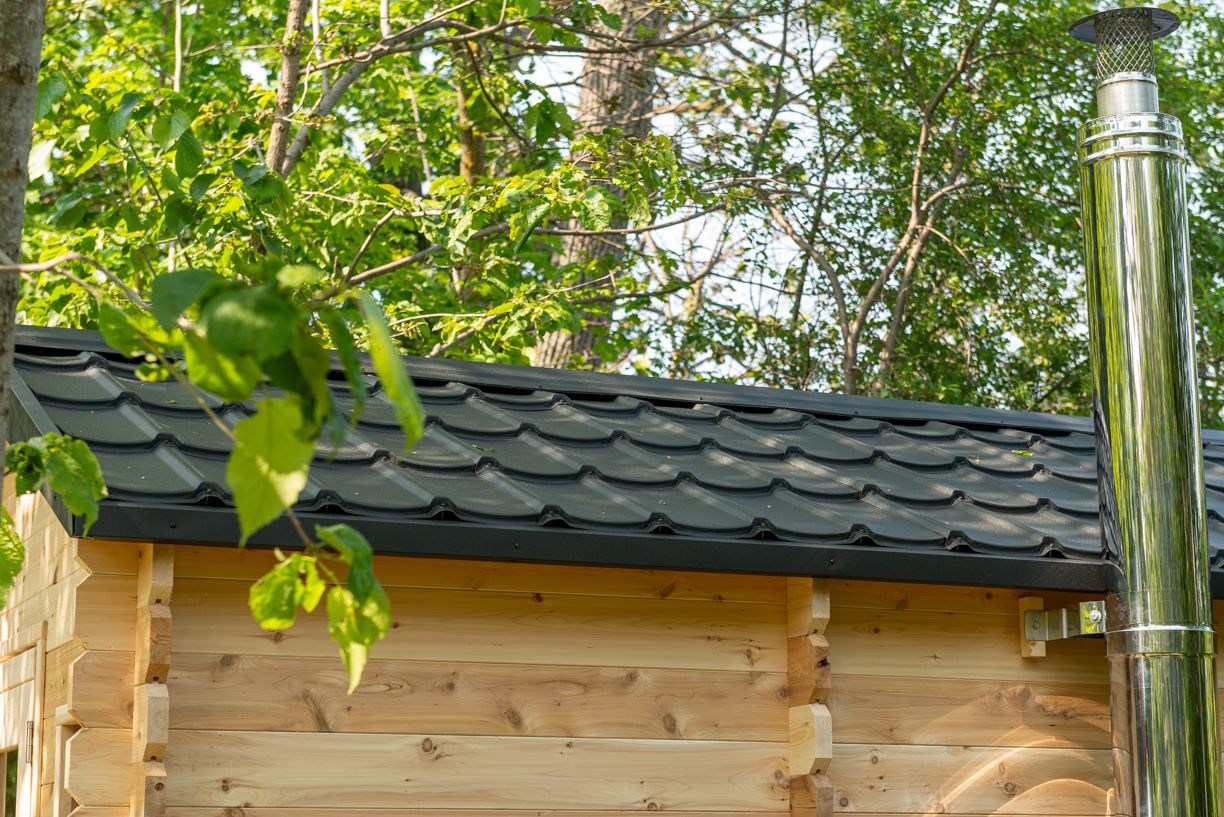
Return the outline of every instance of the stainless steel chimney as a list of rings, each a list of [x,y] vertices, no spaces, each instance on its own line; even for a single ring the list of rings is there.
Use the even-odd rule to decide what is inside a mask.
[[[1107,617],[1107,649],[1110,662],[1115,776],[1119,798],[1115,813],[1144,817],[1221,817],[1216,721],[1214,653],[1190,289],[1184,144],[1178,119],[1160,113],[1152,42],[1177,28],[1177,17],[1157,8],[1125,8],[1098,13],[1073,25],[1072,36],[1097,45],[1097,117],[1080,128],[1079,147],[1101,514],[1105,545],[1116,568]]]

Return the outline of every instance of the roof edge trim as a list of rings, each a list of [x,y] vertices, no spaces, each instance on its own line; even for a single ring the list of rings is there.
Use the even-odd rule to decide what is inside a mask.
[[[726,539],[589,531],[561,528],[497,527],[459,522],[409,519],[356,519],[336,515],[298,513],[304,526],[345,521],[361,531],[380,555],[457,558],[598,566],[808,576],[865,580],[1003,587],[1102,594],[1107,590],[1107,565],[1102,562],[960,553],[955,559],[938,549],[911,550],[871,545],[818,545],[756,539]],[[90,537],[234,547],[239,535],[236,518],[229,507],[104,501]],[[248,546],[267,548],[291,544],[298,540],[288,520],[282,517],[253,535]]]

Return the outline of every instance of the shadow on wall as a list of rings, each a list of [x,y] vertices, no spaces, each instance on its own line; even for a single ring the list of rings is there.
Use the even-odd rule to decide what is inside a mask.
[[[834,676],[829,702],[835,743],[830,775],[836,790],[835,810],[860,815],[986,815],[1086,817],[1113,814],[1107,665],[1101,640],[1050,642],[1046,658],[1026,659],[1019,656],[1017,610],[1021,591],[843,582],[832,586],[833,608],[828,632]],[[1069,600],[1050,596],[1046,606],[1061,605]]]

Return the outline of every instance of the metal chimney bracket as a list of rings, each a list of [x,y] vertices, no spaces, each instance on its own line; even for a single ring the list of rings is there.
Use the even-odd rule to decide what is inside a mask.
[[[1045,642],[1076,637],[1104,637],[1106,628],[1105,601],[1084,601],[1072,608],[1044,609],[1042,599],[1035,597],[1025,597],[1020,600],[1020,651],[1022,657],[1041,657],[1045,655]]]

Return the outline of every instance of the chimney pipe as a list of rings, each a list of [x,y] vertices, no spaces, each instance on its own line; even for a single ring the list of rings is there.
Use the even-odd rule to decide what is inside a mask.
[[[1097,45],[1097,117],[1079,129],[1079,150],[1101,516],[1105,546],[1115,567],[1107,614],[1117,814],[1139,817],[1221,817],[1213,635],[1189,272],[1188,227],[1184,175],[1186,159],[1179,120],[1160,113],[1152,42],[1179,26],[1173,13],[1151,8],[1123,8],[1097,13],[1074,24],[1071,35]]]

